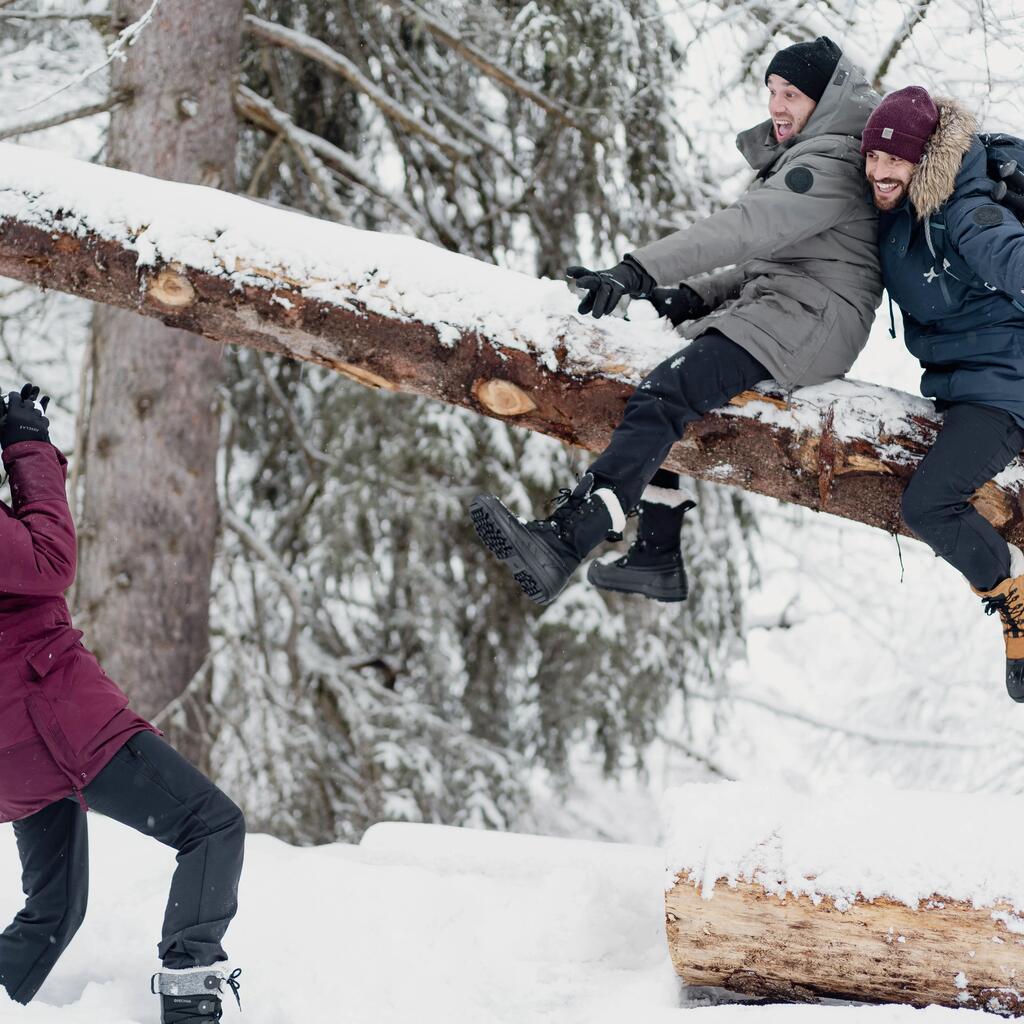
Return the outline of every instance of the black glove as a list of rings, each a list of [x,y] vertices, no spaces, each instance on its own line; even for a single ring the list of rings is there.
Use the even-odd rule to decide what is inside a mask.
[[[19,442],[32,440],[49,442],[48,426],[49,422],[44,414],[50,398],[46,395],[40,400],[41,412],[34,404],[39,395],[39,388],[27,382],[20,392],[10,392],[0,417],[0,450]]]
[[[571,279],[575,287],[588,292],[578,307],[578,312],[582,314],[592,313],[595,319],[610,314],[624,295],[628,294],[634,298],[646,298],[654,288],[656,283],[639,263],[627,257],[610,270],[593,271],[580,266],[572,266],[566,269],[566,276]]]
[[[674,327],[684,321],[705,316],[712,311],[698,293],[687,285],[681,284],[678,288],[660,287],[654,288],[648,298],[661,317],[667,317]]]

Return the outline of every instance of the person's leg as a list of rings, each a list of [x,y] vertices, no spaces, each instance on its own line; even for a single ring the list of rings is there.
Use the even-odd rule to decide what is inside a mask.
[[[977,591],[988,591],[1010,575],[1010,550],[1006,542],[989,522],[968,502],[977,489],[1000,472],[1024,447],[1024,431],[1008,412],[987,406],[959,403],[950,407],[934,444],[924,458],[905,489],[902,501],[903,518],[911,531],[960,572]]]
[[[1008,693],[1016,702],[1024,702],[1024,554],[1007,544],[991,524],[968,502],[977,488],[1000,472],[1024,447],[1024,429],[1005,411],[980,405],[956,404],[948,410],[942,429],[905,490],[902,506],[904,518],[910,529],[944,559],[964,575],[990,614],[998,613],[1002,623],[1006,653],[1005,683]]]
[[[88,850],[86,813],[75,800],[58,800],[31,816],[12,823],[22,867],[22,885],[26,898],[25,906],[0,937],[0,980],[12,1000],[26,1005],[31,1001],[85,919],[88,891]]]
[[[675,443],[683,437],[687,424],[728,403],[731,398],[771,376],[768,370],[744,349],[717,331],[708,331],[692,342],[688,347],[657,366],[638,387],[628,402],[621,422],[614,432],[608,446],[589,468],[598,484],[611,487],[624,509],[632,509]]]
[[[592,561],[588,569],[587,580],[598,588],[616,592],[636,594],[663,602],[680,602],[688,599],[689,587],[680,543],[684,517],[696,504],[682,489],[679,475],[660,467],[643,491],[637,508],[638,520],[634,539],[626,554],[610,561]]]
[[[237,891],[243,857],[245,825],[240,809],[208,779],[161,738],[145,731],[132,737],[83,793],[91,808],[177,850],[177,866],[172,879],[158,952],[166,969],[181,969],[208,966],[227,960],[221,941],[237,909]]]
[[[739,346],[716,331],[709,331],[653,371],[634,392],[608,447],[589,469],[576,488],[547,519],[523,523],[494,495],[480,495],[470,505],[470,515],[481,541],[500,560],[504,562],[525,594],[538,604],[547,604],[560,593],[579,564],[609,533],[620,534],[625,524],[625,511],[635,506],[645,488],[687,425],[759,381],[771,378],[765,367]]]

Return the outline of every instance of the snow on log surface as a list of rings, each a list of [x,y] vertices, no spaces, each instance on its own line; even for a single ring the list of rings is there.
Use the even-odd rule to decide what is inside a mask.
[[[669,793],[670,821],[666,845],[670,871],[665,910],[670,951],[677,973],[689,984],[718,986],[749,994],[804,1002],[823,997],[982,1009],[1013,1016],[1024,1015],[1024,880],[1019,856],[1024,834],[1018,798],[893,791],[873,784],[859,784],[811,796],[748,783],[685,786]]]
[[[594,452],[604,447],[635,385],[648,370],[681,347],[680,338],[643,303],[633,303],[630,320],[580,318],[565,284],[498,268],[409,237],[361,231],[199,186],[167,182],[65,158],[19,145],[0,144],[0,275],[127,308],[223,343],[244,345],[319,364],[369,386],[424,395],[524,426]],[[691,476],[731,485],[905,534],[898,508],[903,486],[940,425],[930,402],[887,388],[844,379],[787,395],[774,390],[747,392],[725,410],[705,417],[672,452],[665,465]],[[974,498],[981,511],[1010,539],[1024,543],[1024,469],[1016,462]]]

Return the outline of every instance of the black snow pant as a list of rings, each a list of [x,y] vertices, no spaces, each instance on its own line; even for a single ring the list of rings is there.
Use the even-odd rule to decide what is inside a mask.
[[[158,952],[165,968],[177,969],[209,965],[228,959],[220,942],[237,909],[237,890],[243,859],[245,823],[240,809],[207,778],[156,734],[145,732],[132,736],[83,793],[90,808],[156,839],[178,851]],[[85,918],[88,886],[87,814],[75,798],[62,799],[13,824],[21,863],[25,905],[0,938],[0,981],[12,999],[23,1004],[32,1000]]]
[[[954,403],[947,406],[943,425],[932,447],[923,459],[904,492],[902,503],[903,518],[912,532],[966,577],[976,590],[990,590],[1010,574],[1010,555],[1007,543],[994,528],[968,501],[977,488],[997,475],[1024,447],[1024,430],[1007,411],[979,404]]]
[[[627,404],[622,421],[615,431],[607,448],[589,468],[599,486],[611,487],[625,511],[636,507],[645,486],[652,480],[674,443],[682,438],[687,424],[724,405],[733,397],[763,380],[770,379],[770,372],[743,348],[716,330],[709,330],[696,339],[685,349],[660,364],[640,384]]]

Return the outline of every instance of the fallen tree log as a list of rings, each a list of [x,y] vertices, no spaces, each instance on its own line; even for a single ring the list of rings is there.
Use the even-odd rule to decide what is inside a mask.
[[[666,895],[666,927],[674,968],[687,984],[723,988],[746,995],[795,1002],[815,1001],[822,998],[979,1008],[1016,1016],[1024,1015],[1024,947],[1005,922],[1019,920],[1016,911],[1006,903],[980,908],[936,894],[919,910],[885,897],[845,905],[830,898],[773,894],[757,883],[719,884],[710,900],[704,899],[689,873],[682,873]]]
[[[538,280],[439,249],[412,238],[357,231],[202,187],[166,182],[0,143],[0,275],[136,311],[222,343],[244,345],[326,367],[367,386],[424,395],[532,429],[594,452],[603,448],[642,374],[679,348],[679,339],[664,322],[591,321],[575,315],[575,302],[560,282]],[[726,410],[703,418],[671,452],[665,465],[687,475],[730,485],[895,532],[906,533],[898,508],[903,487],[940,424],[929,402],[889,389],[850,380],[784,394],[769,390],[744,393]],[[1017,462],[974,498],[979,508],[1009,540],[1024,543],[1024,470]]]
[[[673,881],[665,893],[666,929],[673,966],[686,984],[717,987],[773,1000],[804,1002],[827,998],[983,1009],[1005,1015],[1024,1016],[1024,883],[1016,854],[1021,837],[1016,798],[898,791],[871,783],[847,784],[825,794],[799,794],[766,784],[685,785],[668,796],[669,822],[666,850]],[[967,822],[997,822],[990,831],[973,829]]]

